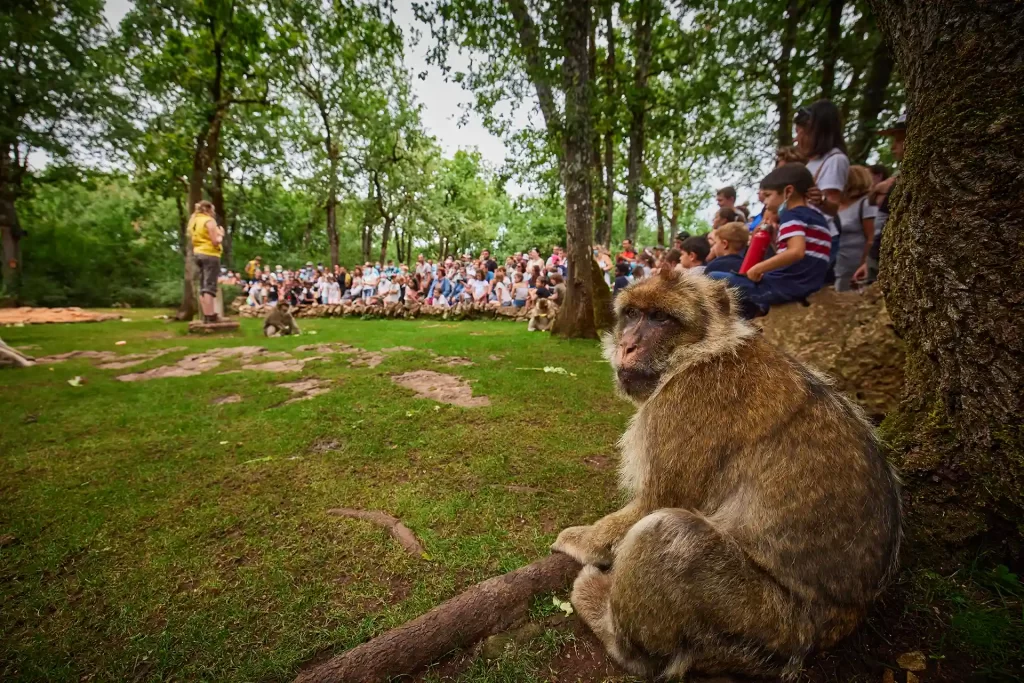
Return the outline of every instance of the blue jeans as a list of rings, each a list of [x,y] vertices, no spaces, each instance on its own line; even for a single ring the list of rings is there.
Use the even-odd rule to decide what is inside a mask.
[[[724,280],[730,286],[738,290],[740,297],[740,313],[742,317],[748,319],[767,314],[771,305],[802,300],[821,287],[811,289],[788,286],[784,278],[773,278],[756,283],[750,280],[745,276],[729,272],[705,273],[707,277],[718,280]]]

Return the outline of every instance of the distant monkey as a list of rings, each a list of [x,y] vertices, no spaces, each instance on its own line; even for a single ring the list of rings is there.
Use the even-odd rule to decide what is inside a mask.
[[[810,651],[830,646],[853,631],[895,567],[901,536],[900,484],[897,475],[881,455],[873,431],[860,410],[833,389],[828,380],[772,346],[736,314],[734,295],[717,281],[665,270],[622,291],[615,301],[617,326],[604,342],[620,391],[639,407],[621,442],[620,484],[630,497],[628,505],[591,525],[566,528],[552,546],[585,564],[574,585],[571,602],[614,659],[634,675],[684,680],[689,674],[767,676],[794,680]]]
[[[529,315],[528,331],[545,331],[549,330],[553,322],[555,312],[554,307],[548,299],[538,299],[535,304]]]
[[[296,335],[300,334],[300,330],[291,313],[287,302],[281,301],[274,307],[264,320],[263,332],[266,337],[276,337],[295,334]]]

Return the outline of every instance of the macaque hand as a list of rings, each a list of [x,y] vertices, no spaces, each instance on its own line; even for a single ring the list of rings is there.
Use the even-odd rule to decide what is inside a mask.
[[[602,566],[610,566],[612,562],[612,553],[610,547],[597,545],[593,525],[569,527],[563,530],[552,545],[551,549],[556,552],[560,552],[568,555],[583,565],[592,564]]]

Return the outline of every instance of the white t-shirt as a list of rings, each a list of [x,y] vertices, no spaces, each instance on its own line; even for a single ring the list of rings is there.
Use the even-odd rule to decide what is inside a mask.
[[[485,280],[472,280],[473,295],[474,299],[479,301],[485,299],[488,286],[488,282]]]
[[[498,281],[494,288],[499,302],[504,304],[505,303],[511,302],[512,298],[507,284],[503,281]]]
[[[816,187],[823,192],[827,190],[837,190],[841,192],[845,189],[850,165],[849,159],[839,148],[834,148],[822,157],[813,159],[807,162],[806,166],[814,178]],[[839,234],[837,223],[830,217],[826,216],[830,232],[833,237]],[[811,206],[821,214],[820,208]]]

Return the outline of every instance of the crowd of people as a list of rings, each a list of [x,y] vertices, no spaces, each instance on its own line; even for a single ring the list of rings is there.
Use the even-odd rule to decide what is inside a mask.
[[[501,265],[486,248],[475,258],[468,252],[457,258],[451,256],[437,262],[420,254],[412,266],[402,263],[396,265],[393,260],[368,262],[349,270],[343,266],[327,267],[309,262],[302,268],[292,271],[277,265],[272,268],[264,265],[260,256],[247,263],[243,286],[249,306],[261,306],[285,301],[294,306],[317,304],[342,304],[358,301],[381,304],[400,303],[420,303],[448,308],[462,302],[530,309],[539,299],[549,299],[551,303],[562,304],[565,296],[566,261],[561,247],[554,246],[548,259],[542,258],[537,249],[507,257]]]
[[[764,316],[772,305],[801,300],[828,284],[843,292],[874,281],[878,268],[878,244],[889,212],[888,198],[896,178],[883,166],[850,165],[839,112],[831,101],[821,100],[799,110],[795,118],[795,146],[777,149],[775,168],[761,180],[757,197],[763,209],[753,216],[746,205],[737,205],[736,189],[727,186],[717,192],[718,207],[708,235],[677,234],[671,247],[655,246],[639,249],[625,239],[618,254],[601,245],[594,247],[594,256],[614,294],[633,282],[667,268],[723,280],[738,290],[745,317]],[[541,298],[560,305],[565,299],[566,255],[557,245],[545,259],[536,248],[510,255],[500,264],[486,248],[475,257],[468,253],[435,261],[420,254],[414,264],[369,261],[350,270],[342,266],[327,267],[310,262],[296,270],[264,264],[258,256],[248,263],[241,281],[250,307],[286,302],[296,307],[312,304],[342,304],[355,301],[385,304],[400,302],[447,307],[464,302],[531,309]],[[892,156],[901,159],[907,125],[903,116],[894,127],[878,132],[892,139]],[[229,282],[237,276],[224,273]]]

